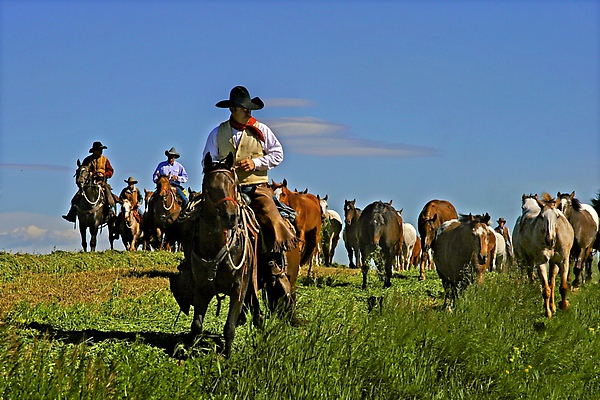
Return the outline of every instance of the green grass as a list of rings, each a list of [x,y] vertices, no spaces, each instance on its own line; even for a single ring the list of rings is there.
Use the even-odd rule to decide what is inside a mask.
[[[0,289],[7,294],[0,323],[0,399],[195,398],[270,399],[274,398],[381,399],[418,398],[435,399],[488,398],[595,398],[600,388],[600,290],[596,277],[577,293],[568,295],[572,306],[548,321],[544,316],[539,285],[531,283],[519,273],[487,274],[484,284],[467,288],[451,314],[443,310],[443,291],[435,271],[428,271],[426,280],[419,283],[417,270],[394,274],[391,289],[383,290],[375,272],[370,273],[368,290],[361,290],[361,272],[344,268],[312,268],[315,275],[308,279],[304,268],[298,286],[298,315],[307,322],[297,327],[271,316],[261,331],[248,324],[237,329],[232,358],[226,360],[216,352],[226,315],[226,301],[218,318],[214,301],[208,311],[205,329],[214,334],[196,341],[188,335],[191,317],[183,315],[176,321],[178,308],[168,288],[168,275],[176,271],[181,254],[109,251],[91,254],[61,252],[48,255],[0,254]]]

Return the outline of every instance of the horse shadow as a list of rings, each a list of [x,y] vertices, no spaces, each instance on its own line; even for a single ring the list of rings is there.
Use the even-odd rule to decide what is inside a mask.
[[[224,341],[222,335],[205,331],[201,336],[194,336],[189,333],[179,333],[179,334],[155,332],[135,332],[113,331],[103,331],[95,329],[71,330],[67,330],[59,329],[49,324],[39,323],[34,321],[24,327],[31,329],[36,330],[46,338],[64,343],[77,345],[83,343],[100,343],[109,340],[116,340],[134,343],[142,343],[162,350],[169,356],[179,360],[185,360],[189,358],[194,354],[203,353],[209,353],[214,351],[221,352],[224,347]]]

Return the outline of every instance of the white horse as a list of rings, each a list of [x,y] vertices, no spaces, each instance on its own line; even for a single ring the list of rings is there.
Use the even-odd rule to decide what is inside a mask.
[[[322,240],[318,245],[318,250],[315,254],[315,262],[318,264],[322,263],[320,259],[322,254],[322,260],[327,267],[331,266],[337,245],[338,245],[343,224],[342,218],[337,211],[328,208],[328,194],[323,198],[317,197],[321,206],[322,220],[322,227],[321,232]]]
[[[411,223],[403,222],[403,241],[401,254],[397,263],[398,269],[404,270],[408,270],[410,267],[410,262],[412,254],[417,238],[417,234],[416,229]]]
[[[574,240],[574,231],[564,214],[556,208],[558,202],[545,192],[541,202],[537,196],[522,196],[522,214],[517,220],[513,234],[515,256],[519,264],[526,267],[532,277],[533,267],[537,267],[542,285],[542,293],[544,301],[545,314],[549,319],[557,311],[554,299],[556,276],[560,275],[561,281],[559,289],[561,296],[560,308],[565,309],[570,306],[567,300],[569,265],[569,256]]]

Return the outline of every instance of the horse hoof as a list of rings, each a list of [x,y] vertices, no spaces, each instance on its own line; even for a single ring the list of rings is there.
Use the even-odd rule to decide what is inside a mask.
[[[566,301],[561,301],[559,305],[559,307],[561,310],[565,310],[569,308],[570,305],[568,301],[564,300]]]
[[[418,279],[420,280],[418,281],[424,281],[426,279],[424,275],[420,275]]]

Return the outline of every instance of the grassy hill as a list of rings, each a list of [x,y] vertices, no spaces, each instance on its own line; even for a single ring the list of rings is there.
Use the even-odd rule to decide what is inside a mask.
[[[216,316],[216,300],[210,306],[205,327],[209,334],[197,340],[188,335],[191,317],[179,315],[177,306],[168,288],[168,280],[183,256],[179,253],[106,251],[93,254],[58,252],[42,255],[0,253],[0,399],[195,398],[288,399],[321,398],[333,399],[466,398],[595,398],[600,389],[600,294],[596,272],[593,281],[569,297],[571,309],[559,312],[551,321],[544,318],[539,283],[530,283],[521,273],[487,274],[484,284],[467,289],[451,314],[442,309],[443,289],[435,271],[427,271],[427,280],[419,283],[417,270],[394,274],[391,289],[383,290],[375,272],[369,277],[369,290],[360,290],[360,271],[343,268],[313,268],[314,276],[308,279],[304,268],[298,286],[298,315],[306,322],[296,328],[276,317],[270,317],[261,331],[248,324],[237,329],[232,357],[226,360],[216,352],[227,313]]]

